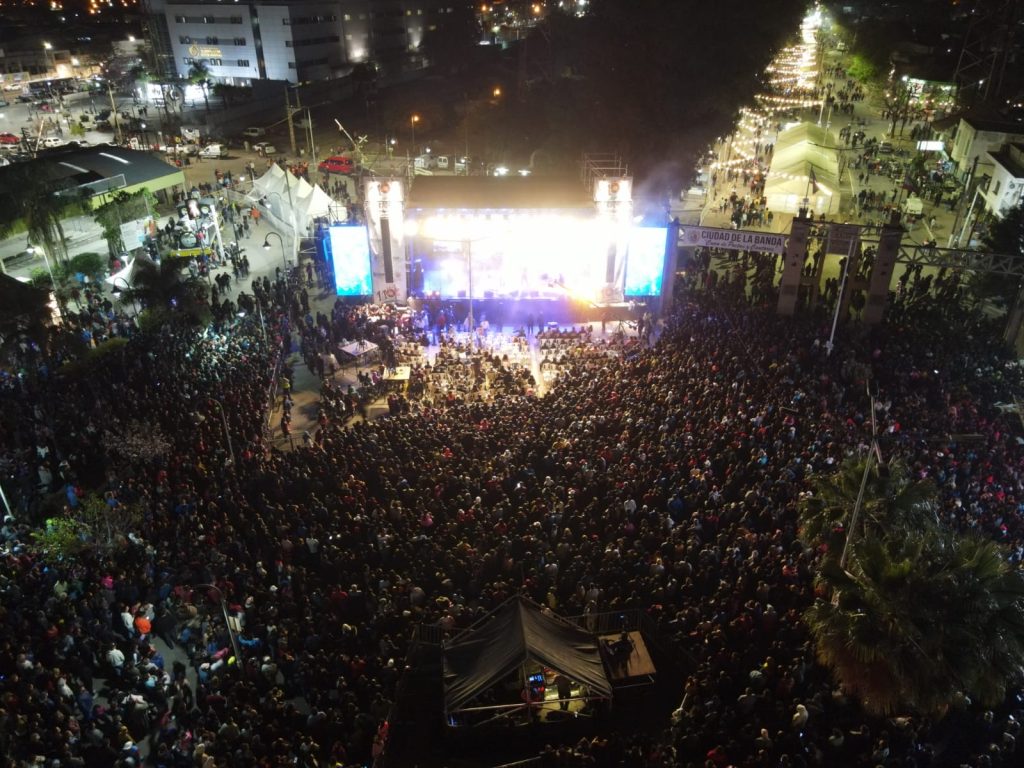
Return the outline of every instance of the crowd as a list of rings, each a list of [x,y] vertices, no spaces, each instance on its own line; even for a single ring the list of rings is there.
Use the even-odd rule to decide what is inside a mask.
[[[267,341],[250,316],[217,332],[168,327],[138,334],[99,365],[73,375],[7,376],[0,391],[4,481],[21,501],[4,523],[0,586],[0,762],[11,765],[139,765],[182,766],[364,765],[405,744],[391,716],[412,628],[425,621],[449,630],[468,625],[515,593],[524,594],[565,616],[634,607],[646,611],[662,636],[695,663],[674,716],[644,734],[607,733],[570,750],[545,750],[545,763],[606,766],[1009,765],[1015,761],[1020,702],[991,713],[965,708],[938,727],[914,718],[880,722],[866,717],[817,664],[800,612],[812,601],[815,554],[800,541],[795,509],[809,477],[866,448],[870,433],[863,378],[867,371],[879,388],[877,419],[887,452],[940,482],[944,517],[1005,541],[1017,562],[1024,556],[1020,427],[991,406],[1019,391],[1020,375],[978,326],[950,332],[922,307],[904,308],[897,325],[847,340],[828,358],[821,343],[828,326],[814,315],[787,320],[746,306],[720,284],[684,293],[653,346],[632,344],[610,351],[584,334],[551,335],[544,353],[559,356],[558,378],[544,397],[530,395],[525,371],[490,358],[505,383],[495,397],[435,397],[410,409],[397,400],[384,419],[347,423],[355,394],[326,385],[324,413],[315,439],[285,454],[269,449],[264,427],[273,356],[297,337],[310,347],[351,338],[383,338],[399,318],[337,305],[331,315],[303,312],[298,288],[280,282],[259,290],[266,307]],[[115,510],[136,509],[115,544],[63,560],[39,555],[29,534],[93,495]],[[161,649],[181,645],[190,663],[169,662]],[[445,368],[467,351],[454,344],[443,355]],[[50,488],[37,487],[43,466],[51,473]],[[971,445],[954,441],[955,434],[977,435]],[[241,627],[233,644],[225,618]]]

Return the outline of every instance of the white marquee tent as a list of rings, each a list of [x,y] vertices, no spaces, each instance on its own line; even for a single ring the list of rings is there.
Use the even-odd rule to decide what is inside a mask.
[[[779,134],[774,149],[765,186],[765,194],[769,210],[797,213],[806,197],[810,208],[814,213],[828,215],[838,211],[840,202],[838,153],[828,131],[812,123],[802,123]]]

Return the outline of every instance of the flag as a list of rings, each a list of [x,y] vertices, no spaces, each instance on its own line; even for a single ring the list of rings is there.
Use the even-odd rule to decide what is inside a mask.
[[[816,176],[813,167],[811,167],[808,180],[810,186],[815,194],[817,194],[819,190],[816,179]]]

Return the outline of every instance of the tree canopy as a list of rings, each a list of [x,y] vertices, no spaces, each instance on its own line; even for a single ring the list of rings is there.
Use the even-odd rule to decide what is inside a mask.
[[[16,230],[20,224],[24,227],[30,243],[43,246],[51,257],[58,259],[67,259],[66,239],[62,223],[64,216],[82,213],[88,208],[87,197],[80,194],[64,179],[56,175],[45,163],[22,163],[13,165],[5,169],[4,182],[0,191],[0,237],[6,237]]]
[[[879,715],[908,711],[939,717],[961,695],[989,706],[997,706],[1024,669],[1024,575],[1009,563],[1001,546],[994,542],[960,534],[943,524],[936,514],[938,491],[931,481],[914,478],[908,466],[896,460],[881,468],[865,466],[865,460],[851,459],[836,472],[812,478],[813,495],[800,504],[801,535],[822,552],[817,573],[819,597],[804,614],[820,661],[831,669],[843,689],[857,696],[866,710]],[[848,524],[863,481],[864,491],[859,523],[855,531]],[[845,538],[853,535],[845,568],[839,564]]]

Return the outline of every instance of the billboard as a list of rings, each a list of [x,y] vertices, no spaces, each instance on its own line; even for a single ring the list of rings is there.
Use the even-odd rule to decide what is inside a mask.
[[[369,296],[372,292],[372,281],[370,267],[370,248],[366,226],[333,226],[329,228],[328,245],[333,266],[337,296]]]
[[[626,260],[624,295],[629,296],[655,296],[661,294],[667,246],[668,229],[664,227],[633,227],[630,234],[629,245]]]
[[[394,303],[405,302],[407,295],[407,271],[404,235],[404,189],[401,180],[391,179],[370,179],[364,187],[366,219],[368,226],[371,260],[372,292],[374,303]]]

